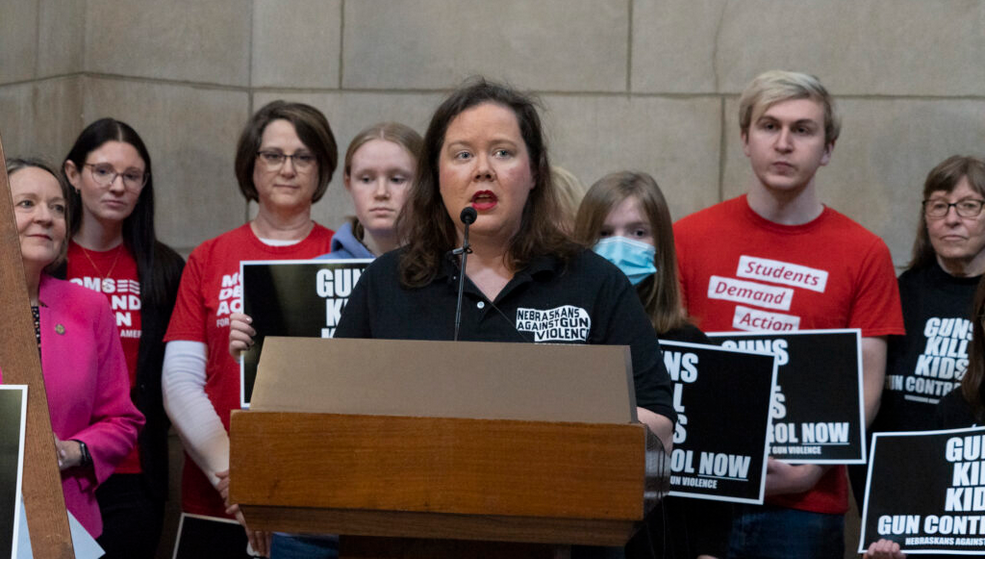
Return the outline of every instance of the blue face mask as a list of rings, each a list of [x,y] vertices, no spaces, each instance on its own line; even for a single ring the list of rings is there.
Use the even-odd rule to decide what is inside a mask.
[[[657,271],[654,263],[655,253],[655,247],[645,243],[618,236],[600,239],[593,249],[596,253],[615,265],[628,277],[631,283],[635,286]]]

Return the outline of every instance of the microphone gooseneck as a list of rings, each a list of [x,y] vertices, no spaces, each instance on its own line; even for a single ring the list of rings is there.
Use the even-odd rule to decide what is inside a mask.
[[[454,335],[453,341],[458,341],[461,319],[461,313],[464,285],[466,273],[467,255],[472,252],[469,243],[469,226],[474,223],[477,217],[477,211],[470,206],[463,209],[460,215],[460,219],[464,226],[463,237],[463,244],[461,248],[455,250],[453,254],[461,254],[461,261],[457,301],[455,314]]]

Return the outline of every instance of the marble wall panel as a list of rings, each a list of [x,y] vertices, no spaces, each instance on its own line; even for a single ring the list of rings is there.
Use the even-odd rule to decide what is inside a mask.
[[[153,0],[87,0],[85,54],[86,68],[89,72],[215,84],[245,86],[249,84],[251,41],[252,3],[233,0],[175,0],[164,2]]]
[[[495,3],[482,0],[364,0],[345,4],[343,87],[394,90],[448,88],[471,75],[480,74],[530,89],[556,91],[625,91],[627,78],[629,4],[624,0],[503,0]]]
[[[718,91],[716,67],[718,43],[717,35],[727,4],[722,0],[634,0],[633,7],[632,51],[632,91],[654,93],[713,93]]]
[[[40,6],[37,73],[38,77],[56,76],[81,72],[84,66],[85,0],[40,0]]]
[[[65,155],[80,130],[82,77],[67,77],[0,87],[0,133],[2,137],[4,150],[7,157],[41,157],[56,166]]]
[[[288,3],[271,0],[255,0],[253,19],[252,58],[252,87],[338,88],[341,39],[341,0],[328,1],[316,0],[294,0]]]
[[[612,172],[626,170],[645,171],[654,177],[664,193],[674,220],[718,201],[720,121],[721,102],[713,98],[684,99],[653,97],[598,96],[545,96],[547,110],[544,117],[549,133],[552,163],[569,170],[588,186],[604,175]]]
[[[29,80],[35,77],[35,69],[37,57],[38,0],[7,0],[0,3],[0,84]]]
[[[806,71],[819,76],[831,91],[839,95],[980,96],[985,88],[985,4],[977,0],[806,0],[780,3],[773,0],[741,0],[727,3],[718,42],[716,66],[720,72],[721,92],[739,93],[752,78],[763,71],[775,68]]]

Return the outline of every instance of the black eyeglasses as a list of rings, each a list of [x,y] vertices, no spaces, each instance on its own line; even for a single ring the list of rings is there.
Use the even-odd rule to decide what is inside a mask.
[[[967,199],[961,200],[955,203],[949,203],[945,200],[941,199],[923,200],[923,208],[925,215],[929,218],[942,218],[947,215],[951,207],[954,207],[959,217],[966,218],[975,218],[979,216],[985,204],[985,201],[977,199]]]
[[[288,155],[280,152],[270,151],[260,151],[256,154],[265,165],[269,171],[277,171],[282,167],[287,159],[291,159],[295,169],[300,172],[305,172],[310,170],[316,161],[315,156],[309,153],[302,152]]]

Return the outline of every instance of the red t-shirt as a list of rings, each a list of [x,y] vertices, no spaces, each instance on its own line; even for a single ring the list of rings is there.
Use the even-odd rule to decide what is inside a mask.
[[[123,244],[111,250],[102,252],[84,249],[72,240],[68,247],[66,276],[69,281],[105,294],[111,306],[118,328],[129,374],[131,391],[135,385],[139,345],[141,334],[141,308],[140,285],[138,278],[137,264],[131,251]],[[125,473],[132,474],[141,472],[139,446],[135,446],[128,456],[116,467],[114,473]]]
[[[788,226],[770,222],[754,212],[743,195],[683,218],[673,226],[684,300],[687,310],[703,331],[783,331],[797,329],[860,328],[863,338],[904,334],[898,288],[889,250],[882,240],[852,220],[827,206],[819,217],[803,225]],[[848,510],[847,485],[844,468],[830,469],[812,490],[801,494],[768,497],[766,503],[820,513],[844,513]]]
[[[258,239],[248,223],[240,227],[201,244],[190,255],[182,277],[175,307],[164,341],[193,341],[206,343],[208,348],[205,391],[227,431],[231,410],[240,408],[240,367],[229,353],[229,313],[242,311],[242,289],[239,276],[240,261],[253,260],[308,259],[330,252],[333,231],[316,224],[307,237],[297,244],[286,246],[268,246]],[[183,511],[190,513],[228,518],[221,497],[191,458],[186,455],[182,484]]]

